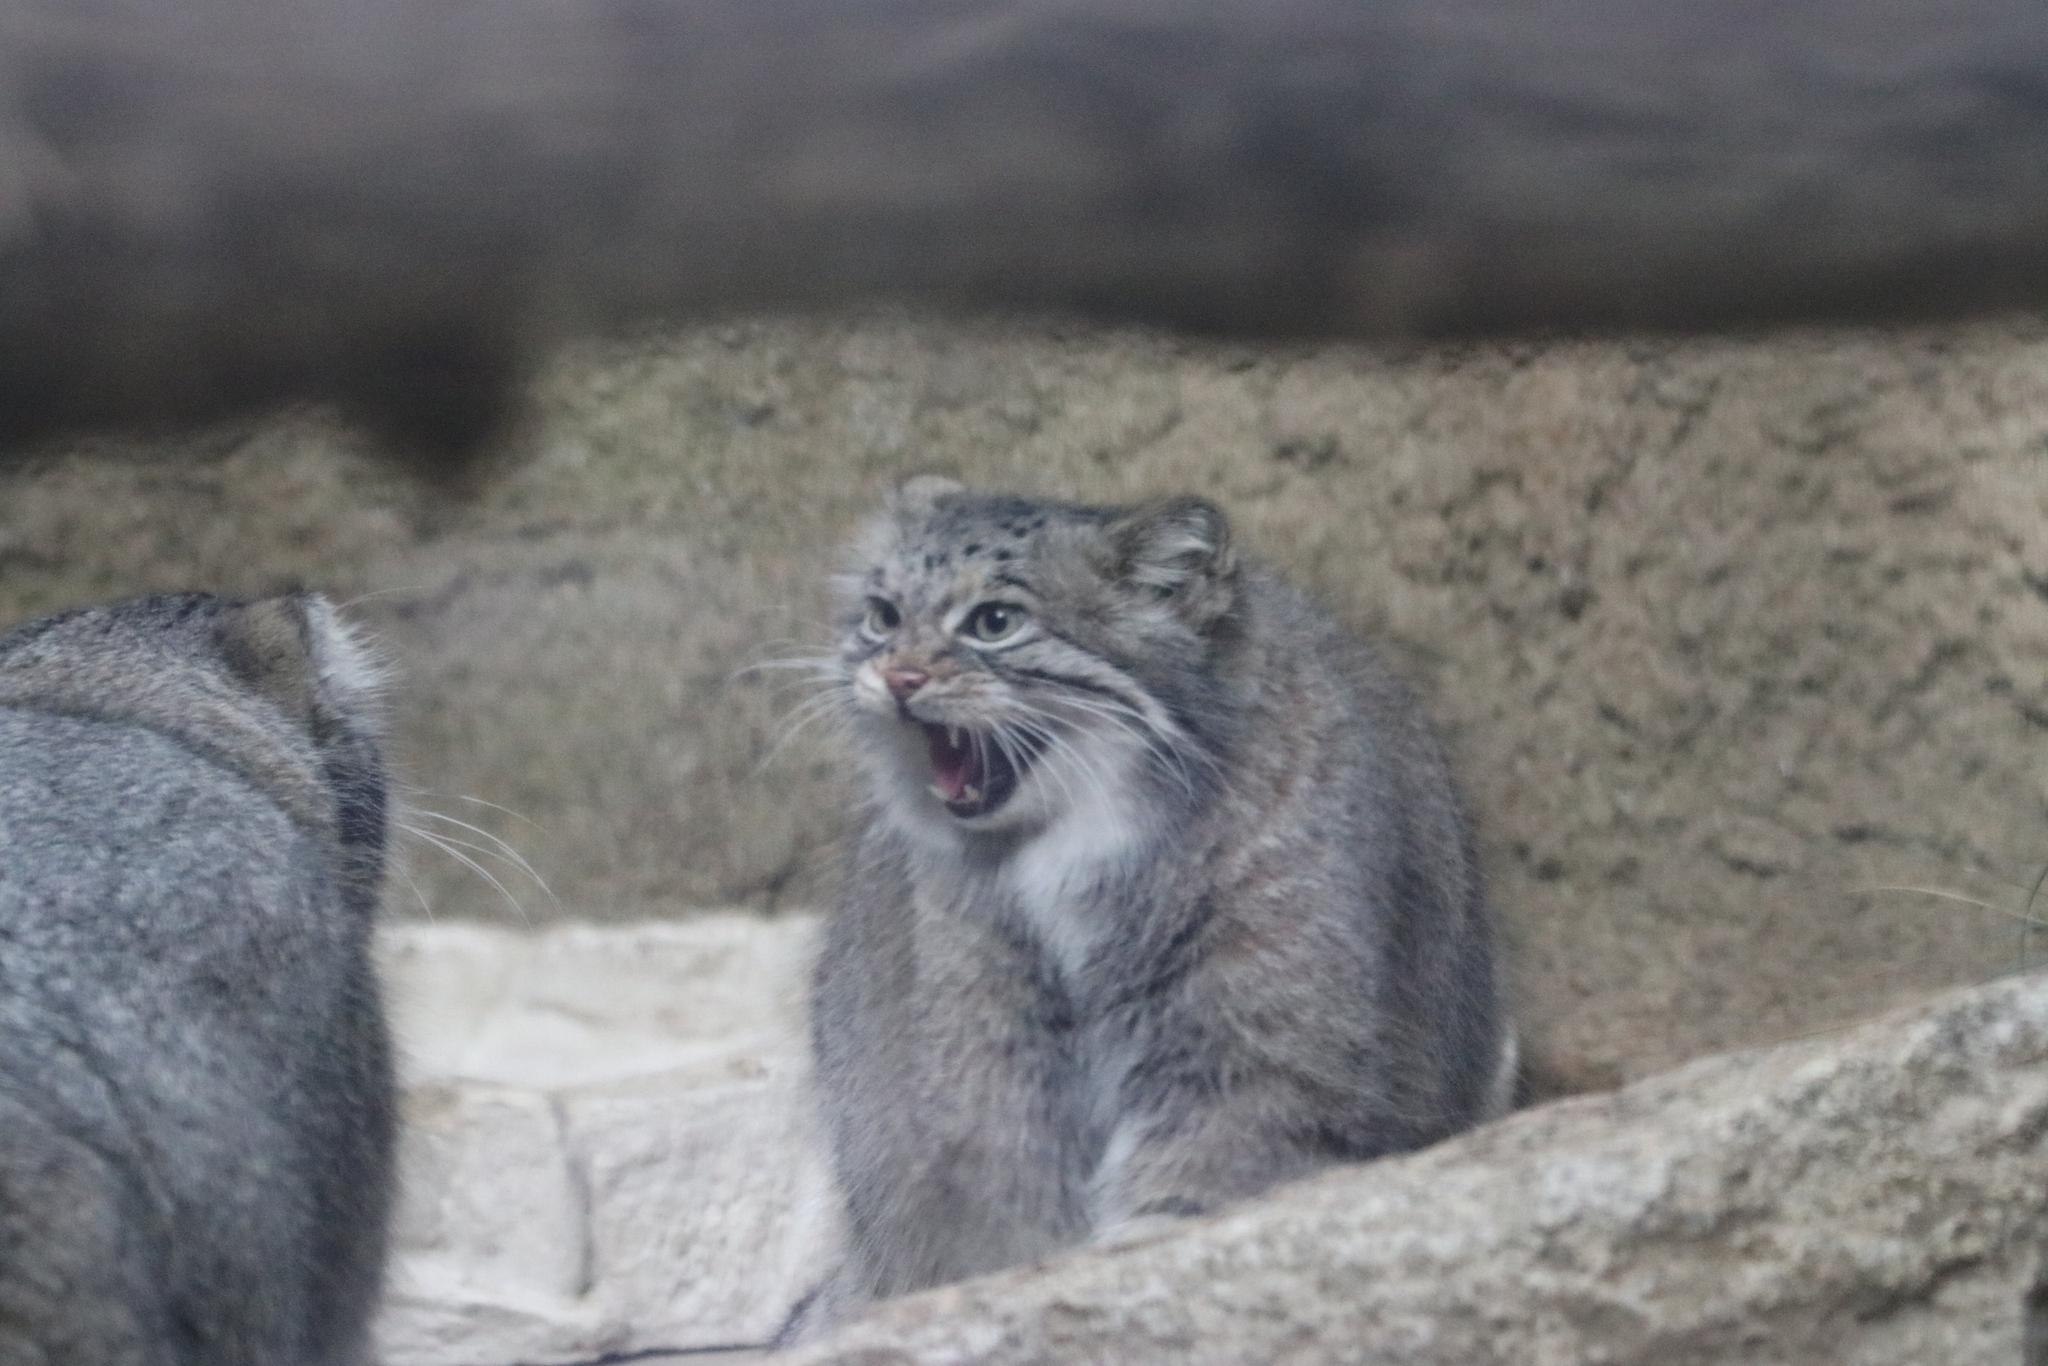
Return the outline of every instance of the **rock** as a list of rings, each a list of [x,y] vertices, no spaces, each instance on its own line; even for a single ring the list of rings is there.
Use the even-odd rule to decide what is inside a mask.
[[[528,933],[471,925],[391,926],[381,948],[407,1085],[402,1197],[389,1293],[376,1338],[383,1366],[474,1366],[478,1363],[588,1359],[604,1354],[761,1343],[775,1331],[796,1298],[818,1279],[835,1243],[828,1177],[811,1136],[800,994],[812,920],[802,916],[771,922],[728,913],[680,925],[564,926]]]
[[[564,924],[526,932],[469,923],[387,925],[380,939],[380,963],[390,991],[392,1027],[415,1081],[483,1081],[538,1089],[589,1084],[696,1067],[730,1066],[745,1078],[752,1054],[782,1056],[803,1051],[805,971],[815,917],[794,914],[771,920],[735,913],[707,912],[688,921],[599,926]]]
[[[1801,1043],[1705,1059],[1614,1093],[1551,1103],[1414,1156],[1334,1171],[1220,1215],[1112,1247],[879,1306],[832,1338],[787,1357],[792,1366],[1019,1366],[1023,1363],[1411,1363],[1415,1366],[1690,1366],[1713,1362],[1807,1366],[1999,1362],[2042,1366],[2048,1325],[2048,973],[1945,996],[1923,1008]],[[392,927],[383,945],[398,1031],[410,1043],[406,1182],[392,1290],[378,1336],[384,1366],[467,1366],[760,1345],[829,1262],[837,1235],[829,1185],[804,1101],[800,985],[812,920],[713,915],[692,923],[513,931],[468,925]]]
[[[788,1366],[1053,1366],[1242,1363],[1438,1366],[1933,1366],[1934,1362],[2041,1366],[2048,1344],[2048,974],[1966,991],[1830,1038],[1707,1059],[1609,1095],[1555,1102],[1416,1155],[1335,1171],[1164,1235],[885,1304],[831,1338],[787,1357]]]

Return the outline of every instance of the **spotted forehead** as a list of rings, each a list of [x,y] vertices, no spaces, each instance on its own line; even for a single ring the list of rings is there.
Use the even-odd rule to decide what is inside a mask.
[[[957,499],[941,504],[920,524],[906,527],[866,578],[871,590],[900,597],[916,605],[948,604],[995,587],[1032,588],[1033,563],[1047,528],[1062,519],[1063,509],[1019,499]]]

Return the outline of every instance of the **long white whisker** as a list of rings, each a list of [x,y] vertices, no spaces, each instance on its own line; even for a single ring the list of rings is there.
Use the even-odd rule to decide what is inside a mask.
[[[754,767],[757,774],[763,771],[802,733],[821,718],[837,724],[844,724],[843,691],[839,686],[811,696],[794,708],[781,724],[780,732]]]
[[[1062,695],[1053,700],[1053,704],[1096,718],[1116,727],[1164,766],[1185,794],[1192,796],[1196,790],[1193,775],[1188,768],[1185,750],[1190,747],[1213,768],[1217,761],[1198,746],[1175,745],[1152,729],[1144,715],[1129,707],[1104,703],[1094,699]]]
[[[823,645],[814,637],[782,636],[759,642],[758,648],[768,651],[790,648],[802,651],[829,650],[829,646]],[[808,655],[790,657],[813,657]]]
[[[1060,693],[1055,700],[1062,705],[1104,716],[1118,715],[1134,721],[1145,731],[1167,742],[1185,741],[1190,738],[1175,718],[1150,698],[1142,708],[1125,698],[1073,691]]]
[[[513,846],[490,832],[448,815],[423,808],[415,808],[413,814],[441,821],[469,831],[479,836],[487,844],[479,844],[448,837],[454,843],[482,854],[494,855],[502,859],[536,884],[559,909],[561,903],[544,879]]]
[[[499,812],[542,833],[547,833],[545,827],[524,813],[514,809],[470,795],[455,793],[447,793],[407,783],[400,788],[407,799],[422,798],[449,799],[468,803]],[[408,810],[426,810],[422,802],[409,802]]]
[[[516,867],[538,883],[543,881],[516,848],[495,834],[455,817],[423,807],[414,806],[410,813],[441,821],[469,831],[487,842]]]
[[[520,916],[522,920],[530,919],[517,897],[512,894],[499,879],[480,863],[452,845],[447,839],[413,825],[402,825],[401,829],[432,845],[481,876],[497,890]]]
[[[333,604],[336,612],[345,612],[362,603],[377,598],[399,594],[423,591],[428,585],[419,584],[405,587],[398,587],[371,591],[350,598],[345,601]]]
[[[1084,716],[1092,716],[1109,722],[1148,747],[1159,741],[1141,715],[1128,708],[1100,703],[1094,700],[1068,696],[1052,699],[1053,705]],[[1052,706],[1039,708],[1040,713],[1049,717],[1057,715]]]
[[[524,823],[545,834],[545,828],[524,814],[510,808],[472,796],[457,794],[454,799],[479,805],[500,812]]]
[[[845,663],[836,653],[828,652],[762,659],[733,670],[727,677],[728,685],[753,675],[774,672],[798,673],[813,681],[829,681],[844,675]],[[793,681],[796,686],[801,686],[803,679]]]
[[[794,724],[800,726],[807,723],[818,713],[836,709],[843,705],[847,690],[841,685],[819,690],[793,707],[784,719],[784,724]]]
[[[1029,721],[1021,717],[997,722],[991,733],[991,739],[1001,751],[1014,772],[1023,773],[1029,761],[1022,754],[1022,741],[1012,734],[1013,729],[1026,738],[1032,738]],[[1075,805],[1074,795],[1057,762],[1041,765],[1032,765],[1034,771],[1044,771],[1058,787],[1065,805],[1070,808]]]
[[[1106,776],[1079,748],[1064,738],[1048,730],[1039,735],[1048,759],[1048,767],[1058,780],[1064,792],[1072,793],[1069,777],[1091,790],[1097,799],[1106,804],[1110,801],[1110,786]]]
[[[1038,714],[1029,713],[1012,719],[1012,724],[1043,745],[1050,770],[1071,803],[1072,791],[1065,783],[1064,771],[1071,769],[1075,778],[1086,783],[1105,804],[1110,799],[1110,786],[1107,775],[1076,746]]]
[[[1129,732],[1134,721],[1142,728],[1142,735],[1135,734],[1155,756],[1172,766],[1183,790],[1192,795],[1194,784],[1188,761],[1192,758],[1213,775],[1220,775],[1222,761],[1175,723],[1171,732],[1161,732],[1146,715],[1122,704],[1106,704],[1094,699],[1061,697],[1061,703],[1121,725]]]
[[[431,906],[415,879],[402,869],[393,867],[392,871],[407,884],[418,901],[425,919],[430,923],[435,923],[435,917]]]
[[[1968,905],[1981,910],[2037,926],[2048,926],[2048,919],[1941,888],[1904,885],[1873,885],[1851,889],[1869,892],[1883,892],[1915,894]]]
[[[774,671],[802,671],[823,674],[839,672],[844,666],[843,661],[833,655],[820,655],[757,661],[733,670],[729,676],[735,678],[752,673]]]
[[[1150,715],[1126,703],[1073,693],[1063,693],[1047,701],[1054,706],[1112,721],[1122,726],[1136,738],[1143,738],[1148,745],[1183,738],[1177,725],[1169,732],[1163,732]]]

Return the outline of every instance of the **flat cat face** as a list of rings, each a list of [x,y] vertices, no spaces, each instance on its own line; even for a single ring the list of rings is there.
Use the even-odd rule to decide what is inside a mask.
[[[904,484],[862,532],[840,586],[844,613],[841,658],[864,765],[883,798],[902,814],[971,831],[1030,829],[1144,781],[1188,784],[1206,757],[1204,727],[1211,659],[1236,597],[1227,525],[1215,507],[1191,498],[1132,508],[1097,507],[968,492],[950,481],[926,478]]]

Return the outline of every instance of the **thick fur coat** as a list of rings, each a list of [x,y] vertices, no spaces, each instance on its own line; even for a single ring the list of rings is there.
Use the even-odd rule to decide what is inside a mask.
[[[302,595],[242,605],[192,593],[151,597],[49,618],[0,635],[0,1363],[46,1366],[351,1366],[368,1360],[367,1325],[380,1282],[391,1193],[395,1105],[386,1034],[368,952],[387,824],[374,718],[375,670],[322,598]]]
[[[1497,1113],[1513,1083],[1513,1042],[1498,996],[1479,869],[1441,745],[1400,683],[1299,593],[1235,555],[1223,514],[1193,498],[1120,509],[971,494],[942,480],[907,484],[863,533],[845,579],[846,630],[833,673],[860,766],[862,802],[842,887],[815,974],[813,1023],[817,1078],[851,1236],[847,1265],[793,1321],[796,1334],[864,1299],[916,1290],[1219,1205],[1329,1164],[1415,1149]]]

